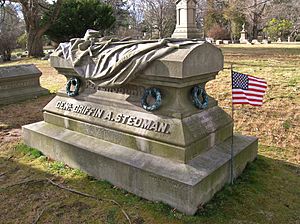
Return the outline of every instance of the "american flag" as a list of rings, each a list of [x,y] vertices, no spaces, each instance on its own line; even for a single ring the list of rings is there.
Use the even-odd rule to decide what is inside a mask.
[[[262,106],[263,102],[263,97],[265,94],[267,87],[267,82],[263,79],[248,75],[232,71],[232,96],[233,104],[249,104],[255,106]]]

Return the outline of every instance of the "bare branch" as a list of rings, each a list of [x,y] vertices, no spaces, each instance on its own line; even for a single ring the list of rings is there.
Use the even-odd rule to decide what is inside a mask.
[[[33,224],[37,224],[40,219],[46,210],[49,209],[49,208],[54,206],[55,205],[60,204],[56,202],[55,203],[49,204],[44,207],[33,222],[31,223]]]
[[[0,190],[7,189],[12,187],[26,184],[33,183],[45,182],[50,184],[61,189],[68,191],[72,193],[80,195],[86,197],[91,198],[98,201],[106,201],[114,204],[118,206],[123,214],[127,220],[129,224],[133,224],[132,223],[129,217],[129,216],[118,202],[112,199],[103,199],[96,196],[85,193],[62,185],[57,183],[52,180],[47,178],[47,179],[27,180],[19,182],[9,185],[5,187],[0,188]],[[40,218],[44,212],[49,206],[46,206],[41,212],[33,223],[37,223],[37,222]]]

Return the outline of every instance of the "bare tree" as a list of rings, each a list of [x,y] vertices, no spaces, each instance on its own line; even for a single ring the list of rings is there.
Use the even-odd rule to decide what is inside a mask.
[[[13,2],[21,5],[22,11],[26,26],[26,30],[28,38],[27,43],[28,52],[28,56],[38,57],[43,56],[43,45],[42,38],[44,34],[49,28],[54,21],[56,20],[59,15],[60,10],[63,0],[57,0],[51,5],[45,0],[11,0],[8,2]],[[46,12],[50,14],[51,18],[47,23],[43,24],[41,22],[42,15]]]
[[[263,30],[264,26],[264,18],[266,11],[266,6],[272,2],[272,0],[251,0],[253,1],[248,1],[248,7],[246,7],[245,13],[249,20],[248,20],[250,25],[252,28],[252,33],[251,31],[252,37],[252,39],[257,39],[259,32]]]
[[[293,28],[290,32],[295,36],[299,33],[300,27],[300,0],[226,0],[198,0],[197,19],[198,23],[206,28],[204,30],[208,31],[212,29],[217,25],[221,28],[225,29],[231,33],[232,38],[237,37],[241,29],[241,25],[245,22],[250,38],[254,39],[258,38],[258,34],[262,34],[263,30],[266,26],[267,22],[274,18],[280,19],[284,18],[290,21],[294,24]]]
[[[237,32],[237,28],[241,26],[241,21],[246,22],[251,39],[257,39],[259,32],[263,30],[265,23],[266,14],[266,10],[267,6],[272,4],[274,0],[246,0],[248,1],[242,0],[206,0],[209,4],[210,8],[207,9],[213,12],[207,12],[206,15],[210,15],[219,25],[225,26],[231,34],[232,39],[233,38],[233,34]]]
[[[282,19],[283,18],[288,20],[292,22],[294,27],[290,30],[292,39],[294,39],[295,40],[300,31],[300,1],[298,0],[276,0],[273,5],[268,5],[266,10],[267,12],[266,18],[266,22],[274,18],[278,19]]]
[[[199,0],[197,1],[196,12],[196,16],[197,28],[201,30],[204,38],[205,36],[206,38],[205,28],[204,30],[205,22],[205,12],[207,8],[207,1],[205,0]]]
[[[144,23],[150,28],[151,32],[155,29],[158,31],[158,37],[161,38],[166,37],[170,37],[170,36],[174,29],[176,24],[176,5],[174,1],[172,0],[148,0],[146,1],[140,1],[140,2],[136,4],[137,10],[139,10],[143,12],[144,16]]]
[[[5,10],[5,17],[4,17],[2,22],[0,25],[0,53],[3,57],[4,61],[8,61],[11,59],[11,55],[12,51],[16,48],[16,42],[17,38],[22,32],[20,20],[17,14],[17,13],[12,5],[7,5],[2,9]]]
[[[290,31],[292,32],[300,28],[300,19],[299,15],[300,11],[300,0],[250,0],[248,1],[240,1],[240,10],[245,12],[244,13],[248,19],[249,26],[251,29],[252,38],[256,39],[258,35],[265,27],[268,21],[269,21],[273,18],[281,19],[282,18],[286,19],[290,21],[294,24],[294,30]]]
[[[0,24],[3,23],[5,16],[5,6],[4,8],[5,4],[5,0],[0,0]]]
[[[109,31],[114,33],[113,34],[118,36],[119,37],[127,37],[129,36],[134,37],[138,36],[137,34],[138,30],[136,26],[135,18],[133,14],[134,13],[131,9],[132,6],[135,1],[127,0],[103,0],[104,2],[105,3],[111,5],[114,10],[114,15],[116,19],[116,21],[112,29],[112,30]]]

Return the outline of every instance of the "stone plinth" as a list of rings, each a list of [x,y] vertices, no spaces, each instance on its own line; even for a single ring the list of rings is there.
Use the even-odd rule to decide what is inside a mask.
[[[251,42],[251,44],[257,45],[261,44],[257,39],[253,39]]]
[[[161,201],[170,205],[187,214],[195,214],[198,206],[210,200],[214,194],[230,181],[230,155],[232,132],[232,120],[229,115],[220,108],[216,100],[209,96],[208,106],[204,109],[198,109],[193,104],[191,93],[194,86],[199,85],[205,88],[205,84],[214,78],[223,67],[223,55],[219,49],[208,43],[187,46],[153,62],[131,82],[118,88],[101,88],[88,81],[83,83],[79,96],[70,99],[63,89],[44,109],[44,122],[23,126],[24,140],[29,146],[39,149],[46,155],[56,160],[62,161],[72,167],[78,168],[98,178],[107,180],[113,184],[135,194],[150,200]],[[242,136],[234,136],[234,173],[237,177],[249,162],[256,158],[257,146],[257,138]],[[161,90],[162,104],[158,110],[151,112],[144,110],[141,105],[141,99],[146,88],[154,87]],[[69,63],[52,53],[51,63],[59,72],[69,78],[77,75]]]
[[[201,35],[199,31],[196,26],[196,1],[194,0],[177,0],[176,3],[176,13],[177,19],[176,28],[172,36],[172,38],[201,38]]]
[[[241,44],[250,44],[250,43],[246,37],[246,31],[244,30],[241,31],[241,35],[240,39],[239,39]]]
[[[218,45],[223,44],[223,40],[216,40],[216,45]]]
[[[6,67],[0,67],[0,105],[13,103],[24,100],[34,98],[38,96],[48,94],[48,90],[44,89],[40,85],[39,79],[42,73],[34,65],[22,65]]]

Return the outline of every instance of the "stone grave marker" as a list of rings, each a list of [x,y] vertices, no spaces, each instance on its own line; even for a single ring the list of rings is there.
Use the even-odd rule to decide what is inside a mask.
[[[261,44],[257,39],[253,39],[251,42],[251,44],[257,45]]]
[[[231,41],[229,40],[223,40],[223,44],[227,45],[231,43]]]
[[[176,28],[172,36],[172,38],[199,38],[202,36],[201,35],[196,25],[196,7],[197,1],[195,0],[176,0],[176,13],[177,19]]]
[[[218,45],[223,44],[223,40],[216,40],[216,45]]]
[[[0,67],[0,105],[13,103],[16,102],[37,97],[37,96],[44,95],[49,93],[49,91],[41,87],[39,79],[42,73],[37,69],[35,65],[30,64],[28,65],[23,65],[4,67]]]
[[[267,39],[263,39],[262,42],[262,44],[269,44],[269,41]]]
[[[27,145],[39,149],[47,156],[65,163],[71,167],[78,168],[99,179],[104,179],[117,186],[149,200],[164,202],[180,211],[191,215],[195,213],[199,206],[209,201],[215,193],[231,180],[230,172],[231,144],[233,138],[234,156],[233,171],[235,177],[241,174],[247,164],[255,159],[257,154],[257,138],[239,135],[232,135],[232,118],[218,106],[218,102],[206,93],[205,88],[206,83],[214,79],[219,71],[223,69],[224,60],[221,50],[209,43],[197,41],[180,47],[151,62],[148,66],[137,72],[129,82],[115,86],[97,84],[97,79],[91,80],[93,72],[86,70],[94,66],[94,61],[85,58],[85,70],[78,70],[70,60],[59,51],[52,54],[50,58],[51,65],[61,74],[68,78],[67,89],[59,91],[57,95],[44,109],[44,121],[24,126],[23,130],[24,140]],[[123,65],[132,54],[128,54],[121,61]],[[108,56],[96,53],[95,60],[100,57]],[[112,68],[116,67],[121,64],[117,61]],[[71,85],[75,86],[75,91],[70,90]],[[195,1],[176,1],[186,3]],[[80,46],[84,46],[86,38]],[[154,100],[153,104],[149,99]]]
[[[97,178],[104,179],[121,188],[147,199],[166,203],[187,214],[195,214],[198,206],[210,200],[217,191],[230,181],[230,154],[232,119],[218,105],[217,101],[204,93],[206,83],[214,78],[223,67],[223,57],[221,51],[209,43],[203,43],[179,49],[155,61],[135,79],[125,85],[116,88],[104,87],[99,87],[88,81],[82,81],[83,85],[78,96],[69,98],[65,90],[59,92],[55,98],[44,108],[44,121],[23,127],[24,139],[27,145],[39,149],[47,156],[65,163],[72,167],[80,169]],[[249,162],[255,159],[257,151],[257,139],[253,137],[234,135],[234,172],[237,177]],[[158,110],[150,111],[143,109],[141,102],[145,93],[153,88],[160,90],[161,100],[161,105]],[[73,68],[65,59],[52,55],[50,60],[52,65],[69,79],[77,76]],[[200,100],[203,105],[197,108],[195,104],[196,99],[194,94],[198,95],[197,91],[201,92]]]
[[[250,44],[250,43],[247,38],[246,35],[247,33],[245,29],[245,24],[243,24],[241,34],[240,40],[239,38],[241,44]]]

